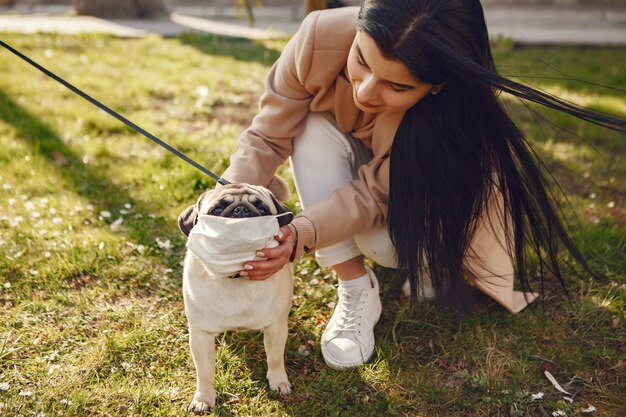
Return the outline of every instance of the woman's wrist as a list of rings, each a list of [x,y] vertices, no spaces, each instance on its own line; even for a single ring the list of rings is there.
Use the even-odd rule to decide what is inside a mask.
[[[288,225],[294,237],[294,248],[291,257],[291,261],[296,260],[301,257],[305,253],[310,253],[315,246],[316,240],[316,229],[312,222],[307,218],[303,216],[298,216]]]

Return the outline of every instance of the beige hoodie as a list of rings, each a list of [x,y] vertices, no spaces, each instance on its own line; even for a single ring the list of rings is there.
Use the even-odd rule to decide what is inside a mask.
[[[290,156],[292,149],[292,139],[302,132],[309,112],[329,112],[334,115],[336,124],[341,131],[360,140],[373,151],[373,159],[359,169],[357,178],[336,190],[328,199],[308,207],[296,216],[291,225],[297,237],[295,256],[345,240],[373,227],[385,225],[388,211],[389,177],[389,156],[394,136],[404,113],[387,113],[377,114],[363,113],[354,104],[352,87],[345,74],[348,54],[356,34],[357,6],[313,12],[305,18],[299,30],[289,42],[267,76],[260,104],[260,111],[240,137],[238,150],[231,156],[230,165],[222,176],[229,181],[269,186],[276,170]],[[503,240],[501,221],[483,221],[479,227],[466,261],[468,277],[479,288],[512,312],[518,312],[527,305],[523,294],[513,290],[513,268]],[[527,294],[528,301],[535,299],[537,294]]]
[[[239,139],[239,149],[231,158],[230,166],[222,176],[232,182],[245,182],[268,186],[276,170],[291,154],[293,138],[302,132],[309,112],[331,112],[340,130],[362,141],[374,154],[373,160],[358,171],[358,178],[340,188],[327,199],[302,211],[292,223],[298,234],[298,255],[303,249],[307,252],[342,241],[374,226],[381,226],[386,223],[388,195],[389,157],[391,145],[403,113],[389,114],[369,114],[361,112],[354,104],[351,84],[345,76],[347,57],[356,33],[355,25],[358,8],[351,7],[314,12],[308,15],[267,76],[265,90],[260,102],[260,111]]]

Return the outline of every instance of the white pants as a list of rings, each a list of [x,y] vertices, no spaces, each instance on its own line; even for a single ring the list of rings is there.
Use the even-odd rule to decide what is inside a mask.
[[[335,125],[333,115],[324,113],[309,113],[304,132],[293,140],[293,149],[290,161],[297,191],[303,208],[327,199],[335,190],[355,178],[359,166],[368,162],[372,157],[372,153],[357,140],[341,132]],[[520,311],[536,298],[538,294],[514,291],[514,272],[510,255],[503,243],[504,239],[503,227],[495,225],[491,222],[483,222],[478,228],[470,249],[474,256],[467,263],[468,279],[482,291],[493,298],[510,311],[516,313]],[[352,238],[316,251],[316,259],[321,266],[333,266],[363,254],[383,267],[396,268],[396,254],[385,226],[371,229]]]
[[[341,132],[334,124],[332,114],[310,113],[303,134],[293,139],[293,149],[290,161],[296,187],[300,202],[304,208],[326,199],[338,188],[355,178],[359,167],[372,159],[372,152],[359,141]],[[333,266],[363,254],[380,265],[391,268],[396,267],[395,250],[385,227],[376,227],[352,238],[316,251],[316,259],[321,266]]]

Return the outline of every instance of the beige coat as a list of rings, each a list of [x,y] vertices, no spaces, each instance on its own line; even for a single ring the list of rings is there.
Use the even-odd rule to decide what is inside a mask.
[[[292,224],[298,240],[296,251],[297,255],[342,241],[370,228],[385,225],[387,220],[389,185],[389,158],[392,142],[404,113],[369,114],[361,112],[354,104],[351,84],[345,75],[348,54],[356,33],[355,25],[358,8],[350,7],[313,12],[306,17],[299,30],[290,41],[267,76],[258,114],[239,138],[239,148],[231,157],[231,164],[222,177],[232,182],[244,182],[268,186],[276,170],[291,154],[292,138],[302,133],[308,112],[331,112],[340,130],[360,140],[373,151],[373,159],[358,170],[358,178],[341,187],[326,200],[307,208],[297,215]],[[468,263],[468,275],[479,288],[491,296],[510,311],[517,312],[527,306],[523,295],[513,291],[513,271],[508,253],[496,239],[501,233],[478,232],[472,249],[477,257]],[[536,297],[533,293],[528,300]]]

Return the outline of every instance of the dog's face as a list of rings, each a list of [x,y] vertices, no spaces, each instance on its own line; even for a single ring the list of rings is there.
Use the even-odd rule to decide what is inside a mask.
[[[196,223],[199,215],[210,215],[234,218],[242,218],[275,215],[290,212],[289,208],[279,202],[276,198],[267,188],[243,183],[230,184],[202,193],[196,204],[189,207],[180,214],[178,221],[181,231],[187,236]],[[293,219],[293,215],[279,218],[280,226],[286,225]]]

